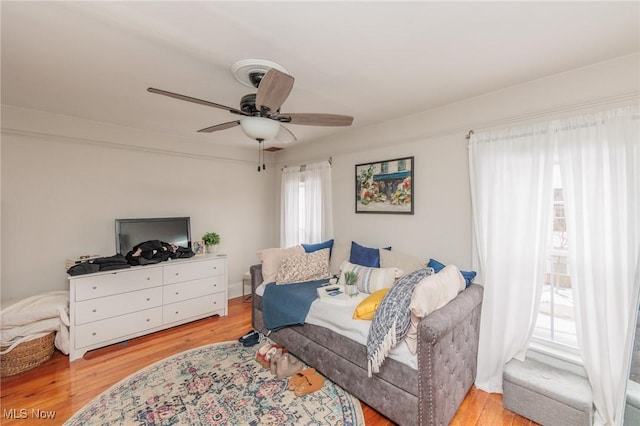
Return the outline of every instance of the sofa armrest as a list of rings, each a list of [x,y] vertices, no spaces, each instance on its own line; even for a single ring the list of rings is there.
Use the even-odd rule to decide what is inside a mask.
[[[262,273],[262,265],[260,264],[255,264],[257,265],[252,265],[250,268],[251,282],[251,289],[252,289],[251,293],[254,294],[257,287],[261,284],[263,280]]]
[[[464,290],[453,300],[443,307],[426,316],[418,325],[418,344],[417,348],[418,364],[419,398],[421,402],[420,412],[429,416],[421,420],[426,424],[447,424],[454,415],[474,381],[476,376],[480,318],[483,293],[483,287],[474,284]]]
[[[477,284],[473,284],[458,294],[457,297],[441,308],[431,313],[421,320],[418,326],[418,335],[423,344],[426,343],[432,345],[443,336],[450,332],[453,328],[463,321],[478,305],[481,305],[483,296],[483,287]]]

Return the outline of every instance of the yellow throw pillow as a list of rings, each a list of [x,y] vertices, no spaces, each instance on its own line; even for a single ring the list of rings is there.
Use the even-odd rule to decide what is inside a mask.
[[[356,308],[354,312],[353,319],[372,320],[379,305],[384,297],[391,288],[383,288],[376,291],[362,301]]]

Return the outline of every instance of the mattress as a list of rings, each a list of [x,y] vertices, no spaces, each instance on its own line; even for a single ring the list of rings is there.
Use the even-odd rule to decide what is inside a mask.
[[[323,327],[359,343],[366,346],[371,321],[367,320],[354,320],[352,317],[354,311],[360,300],[355,300],[351,303],[341,304],[326,303],[317,298],[311,305],[305,321],[305,323]],[[410,367],[417,370],[417,356],[410,352],[405,342],[403,340],[391,350],[389,357]],[[256,288],[256,295],[263,297],[265,285],[264,283]]]

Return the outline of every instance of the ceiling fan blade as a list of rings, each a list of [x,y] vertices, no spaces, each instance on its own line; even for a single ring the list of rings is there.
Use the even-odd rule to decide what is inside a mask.
[[[304,125],[327,126],[350,126],[353,121],[353,117],[344,115],[313,113],[280,113],[277,119],[283,122],[288,122],[292,124]]]
[[[261,111],[266,110],[267,113],[273,113],[280,109],[280,108],[289,95],[294,85],[294,77],[280,71],[272,68],[263,77],[259,84],[256,96],[256,106]]]
[[[198,130],[198,132],[205,132],[209,133],[213,132],[227,129],[235,127],[239,125],[240,125],[240,121],[235,120],[237,121],[233,121],[220,124],[212,126]]]
[[[208,106],[226,110],[233,113],[241,115],[249,115],[244,112],[235,108],[230,107],[223,105],[196,98],[167,91],[150,87],[147,90],[152,93],[158,94],[170,97],[177,99]]]
[[[275,137],[275,139],[284,144],[288,144],[297,141],[297,139],[293,133],[288,129],[282,125],[281,125],[278,133]]]

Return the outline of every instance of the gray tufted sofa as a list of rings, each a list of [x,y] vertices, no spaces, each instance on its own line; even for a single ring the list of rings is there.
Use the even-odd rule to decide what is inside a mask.
[[[391,358],[387,358],[378,373],[368,378],[366,347],[325,328],[309,324],[287,327],[271,333],[269,337],[340,386],[394,422],[403,425],[448,425],[475,380],[481,305],[483,293],[482,286],[472,284],[447,305],[424,318],[418,326],[418,371]],[[255,289],[263,282],[261,265],[254,265],[250,267],[252,290],[252,324],[255,330],[267,333],[263,323],[262,298],[255,294]]]

